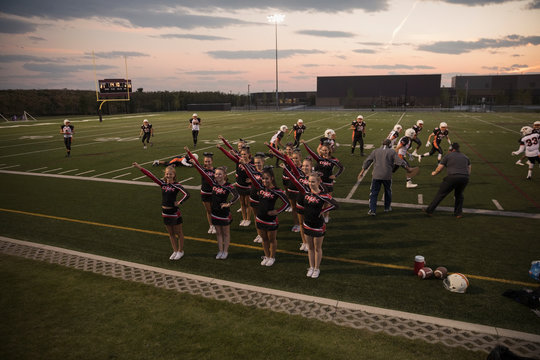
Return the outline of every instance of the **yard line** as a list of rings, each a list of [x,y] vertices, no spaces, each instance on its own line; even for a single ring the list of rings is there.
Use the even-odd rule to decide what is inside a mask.
[[[423,194],[418,194],[418,203],[419,205],[423,205]]]
[[[76,174],[75,175],[77,176],[93,172],[96,170],[90,170],[88,171],[83,172]]]
[[[65,150],[65,147],[58,147],[56,148],[44,149],[33,151],[22,153],[13,154],[0,156],[0,158],[4,158],[17,156],[33,154],[37,153],[41,153],[49,151],[52,151]],[[72,146],[73,148],[91,145],[99,144],[101,142],[92,142],[90,143],[74,145]]]
[[[58,173],[59,175],[64,174],[75,171],[80,170],[78,169],[70,169],[72,170],[67,170],[63,172]]]
[[[110,179],[87,177],[68,175],[49,174],[39,173],[32,173],[19,171],[5,170],[0,170],[0,173],[7,174],[57,178],[61,179],[78,180],[103,182],[124,184],[148,186],[155,186],[155,183],[151,182],[132,181],[128,180]],[[535,219],[540,219],[540,213],[528,213],[508,211],[463,208],[463,212],[465,213],[496,216],[528,218]],[[416,204],[401,203],[393,202],[391,207],[400,208],[413,209],[422,210],[423,206]],[[339,202],[353,204],[369,205],[369,200],[363,200],[339,198],[334,198]],[[454,212],[454,207],[440,206],[436,208],[439,211]],[[184,185],[186,189],[200,190],[200,186]],[[379,206],[383,204],[382,200],[378,202]]]
[[[3,167],[0,169],[7,169],[17,167],[21,165],[12,165],[10,166]]]
[[[142,175],[142,176],[132,179],[134,181],[141,179],[146,177],[146,175]]]
[[[115,179],[126,176],[132,174],[130,173],[124,173],[126,174],[122,174],[114,177],[111,179]]]
[[[59,170],[63,169],[61,168],[57,168],[48,170],[42,172],[43,174]]]
[[[46,169],[48,167],[39,167],[41,168],[30,169],[32,170],[27,170],[27,172],[37,171],[38,170]]]
[[[354,185],[349,193],[346,197],[345,199],[351,199],[352,195],[354,194],[362,180],[363,180],[365,176],[370,169],[372,165],[371,163],[368,168],[366,170],[364,174]]]
[[[185,179],[181,181],[179,182],[182,183],[183,183],[192,179],[194,178],[192,177],[190,177]]]
[[[498,127],[507,131],[509,131],[515,133],[519,133],[519,131],[518,131],[501,126],[494,123],[491,123],[487,121],[481,119],[475,116],[464,114],[465,117],[468,117],[479,121],[489,125],[492,126]],[[478,134],[481,131],[477,131]]]
[[[502,206],[500,204],[496,199],[492,199],[492,201],[497,209],[498,210],[502,211],[503,210],[504,210]]]

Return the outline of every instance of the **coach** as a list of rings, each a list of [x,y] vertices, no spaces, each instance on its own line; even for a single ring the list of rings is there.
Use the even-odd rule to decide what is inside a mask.
[[[431,174],[434,176],[441,172],[444,167],[446,167],[447,175],[443,180],[438,191],[430,205],[425,210],[428,215],[431,215],[439,204],[453,189],[454,191],[455,202],[454,207],[454,216],[461,219],[462,215],[464,198],[463,194],[464,190],[468,183],[471,170],[471,164],[469,158],[459,151],[460,147],[458,143],[453,143],[450,148],[450,152],[445,155],[435,170]]]

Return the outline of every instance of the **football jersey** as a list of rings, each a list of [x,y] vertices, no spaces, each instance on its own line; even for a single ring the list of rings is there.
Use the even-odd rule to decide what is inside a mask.
[[[305,125],[301,125],[295,124],[294,126],[293,124],[293,129],[295,136],[299,136],[304,132],[306,128]]]
[[[146,134],[151,132],[152,126],[152,124],[147,124],[149,125],[142,125],[141,127],[142,131]]]
[[[363,132],[365,128],[366,124],[363,120],[360,121],[356,120],[352,122],[352,124],[355,137],[356,136],[360,136]]]
[[[391,147],[395,146],[397,140],[399,136],[399,132],[392,130],[387,137],[391,142]]]
[[[433,131],[434,136],[435,134],[435,140],[437,143],[438,145],[442,140],[443,138],[448,136],[449,133],[448,130],[444,130],[443,132],[440,128],[435,128]]]
[[[200,124],[201,120],[200,118],[196,118],[196,119],[191,118],[189,121],[192,126],[192,131],[199,131],[200,129]],[[197,121],[194,121],[195,120]]]
[[[521,138],[520,143],[521,146],[522,144],[525,148],[525,155],[528,157],[534,157],[539,155],[540,134],[534,133],[532,133]]]
[[[413,125],[412,128],[418,136],[418,133],[422,131],[423,128],[417,125]]]
[[[65,139],[66,138],[71,138],[73,135],[74,129],[73,125],[61,125],[61,129],[63,133]]]
[[[401,146],[398,150],[398,155],[405,157],[406,154],[412,143],[410,138],[406,136],[403,136],[399,141],[399,142],[401,145]]]
[[[270,141],[270,145],[271,144],[274,146],[278,138],[279,139],[281,140],[284,137],[285,133],[281,131],[279,131],[275,134],[274,134]]]

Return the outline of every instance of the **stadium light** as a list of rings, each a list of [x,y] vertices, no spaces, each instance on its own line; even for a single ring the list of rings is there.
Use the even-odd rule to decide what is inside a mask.
[[[281,14],[274,14],[266,17],[269,23],[273,23],[275,26],[275,56],[276,78],[276,84],[275,88],[276,94],[275,93],[276,101],[276,110],[280,111],[279,110],[278,86],[278,49],[277,30],[277,26],[278,24],[283,22],[285,17],[285,15]]]

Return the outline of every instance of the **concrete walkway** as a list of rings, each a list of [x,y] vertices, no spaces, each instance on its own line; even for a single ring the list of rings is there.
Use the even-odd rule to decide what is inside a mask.
[[[540,336],[511,330],[392,310],[344,302],[337,300],[310,296],[194,275],[70,250],[56,247],[12,239],[0,236],[0,253],[62,265],[72,268],[131,281],[138,282],[223,301],[312,318],[340,325],[414,339],[420,339],[431,343],[482,351],[487,353],[497,345],[502,344],[521,356],[540,358]]]

